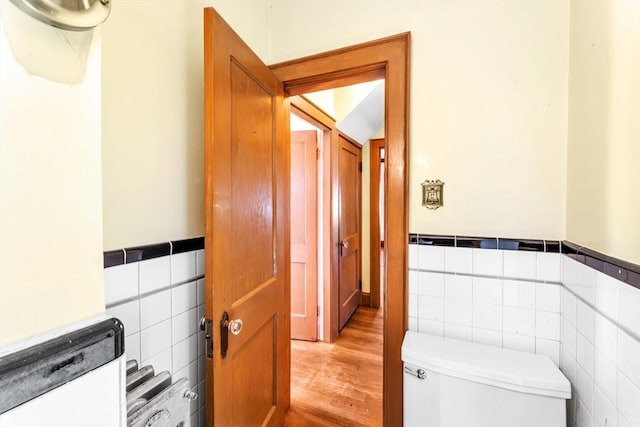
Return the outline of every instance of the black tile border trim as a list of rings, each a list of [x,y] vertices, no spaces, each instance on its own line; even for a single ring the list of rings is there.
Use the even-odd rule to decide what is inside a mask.
[[[172,254],[176,254],[181,253],[202,249],[204,248],[204,236],[199,237],[181,240],[171,241],[172,247]]]
[[[567,256],[613,278],[626,283],[636,288],[640,289],[640,265],[619,259],[576,244],[568,241],[562,241],[562,253]]]
[[[436,235],[409,233],[409,244],[413,244],[429,246],[493,249],[556,253],[560,253],[586,265],[602,273],[640,289],[640,265],[609,256],[569,241],[503,238],[495,237],[475,237]]]
[[[409,233],[409,243],[421,245],[466,248],[511,250],[541,252],[559,253],[561,241],[556,240],[513,239],[509,238],[485,237],[454,236],[440,235],[433,235]]]
[[[171,255],[171,245],[170,241],[165,243],[161,243],[127,248],[124,249],[126,261],[126,263],[138,262],[140,261]]]
[[[140,246],[107,251],[103,252],[103,266],[106,268],[151,259],[169,255],[204,249],[204,237],[198,237]]]
[[[124,249],[118,249],[120,250],[105,251],[103,256],[104,268],[125,264],[125,254]]]
[[[44,342],[25,348],[0,358],[0,414],[8,411],[110,362],[124,355],[124,326],[120,320],[111,318],[53,338]]]

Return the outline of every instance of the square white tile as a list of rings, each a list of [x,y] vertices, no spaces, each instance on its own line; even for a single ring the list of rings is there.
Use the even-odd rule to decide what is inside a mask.
[[[618,329],[618,353],[618,360],[617,358],[618,368],[635,386],[640,388],[640,343],[620,329]]]
[[[421,333],[425,333],[440,336],[444,336],[444,323],[441,321],[436,321],[424,319],[418,319],[418,331]]]
[[[536,311],[536,337],[559,341],[560,339],[560,315],[557,313],[544,312]]]
[[[422,245],[418,245],[418,268],[421,270],[440,271],[444,271],[445,262],[444,259],[445,254],[444,247],[430,246]]]
[[[409,292],[413,294],[417,294],[420,290],[420,282],[418,279],[418,272],[415,270],[409,270]]]
[[[555,253],[548,253],[536,252],[536,276],[538,280],[550,282],[560,282],[560,266],[561,254]]]
[[[470,301],[472,300],[472,276],[454,275],[445,275],[445,297],[448,299],[456,299]]]
[[[568,320],[561,316],[561,343],[570,354],[575,358],[577,354],[577,329]]]
[[[437,297],[444,297],[444,273],[438,273],[424,272],[422,271],[418,273],[419,288],[419,292],[421,295],[425,295]]]
[[[508,251],[504,251],[504,277],[535,280],[536,278],[536,271],[537,265],[536,252],[516,251]]]
[[[470,327],[472,326],[472,304],[470,301],[454,300],[446,299],[445,303],[444,320],[446,324],[452,324]]]
[[[536,341],[536,353],[545,355],[551,358],[555,365],[559,367],[560,359],[560,343],[557,341],[549,340],[538,338]]]
[[[436,321],[440,322],[444,321],[444,298],[434,297],[419,295],[418,298],[418,317],[421,319]]]
[[[640,307],[640,290],[631,286],[619,286],[619,322],[630,329],[637,334],[640,335],[640,310],[637,308]]]
[[[477,275],[494,276],[498,277],[503,275],[503,250],[485,249],[472,249],[472,262],[473,274]]]
[[[611,401],[608,395],[596,385],[594,389],[594,410],[593,415],[595,424],[599,426],[614,427],[618,425],[617,420],[617,410],[615,406]]]
[[[611,401],[616,402],[616,366],[605,357],[599,351],[595,351],[595,382]]]
[[[170,348],[172,344],[171,339],[171,320],[169,319],[141,331],[141,359],[146,360],[155,356],[165,350]]]
[[[197,304],[204,304],[205,296],[205,279],[203,278],[204,279],[199,279],[197,282]]]
[[[418,259],[418,252],[419,246],[416,244],[409,244],[408,247],[408,268],[411,269],[417,269],[419,268]]]
[[[205,251],[206,250],[202,249],[196,251],[196,273],[199,277],[200,276],[205,274]]]
[[[138,294],[138,263],[132,263],[105,268],[103,272],[104,276],[105,298],[105,304],[108,305],[136,297]]]
[[[504,307],[503,312],[503,328],[504,332],[530,336],[535,337],[535,321],[536,319],[534,310],[524,309],[513,307]]]
[[[535,338],[532,336],[527,336],[508,332],[503,333],[503,347],[506,348],[532,353],[536,352],[535,351]]]
[[[196,333],[198,329],[197,309],[195,308],[175,316],[172,319],[172,328],[173,344],[177,343]]]
[[[195,281],[175,287],[171,289],[171,312],[173,316],[184,312],[197,306],[197,285]]]
[[[523,281],[505,279],[503,282],[503,289],[504,305],[521,308],[535,309],[535,283]]]
[[[418,271],[412,270],[411,269],[408,273],[408,282],[409,292],[412,293],[418,294],[420,289],[419,286],[419,280]]]
[[[576,372],[576,384],[575,384],[578,395],[586,410],[591,414],[593,409],[593,388],[594,386],[593,381],[578,364]]]
[[[584,402],[581,396],[578,396],[575,400],[575,417],[576,427],[600,427],[593,425],[593,419],[588,407]]]
[[[577,336],[577,352],[576,356],[578,365],[584,370],[589,377],[593,379],[595,375],[595,349],[593,346],[582,334],[578,333]]]
[[[125,337],[125,346],[126,360],[137,360],[139,364],[141,360],[140,353],[141,342],[140,344],[140,333],[136,333]]]
[[[640,426],[640,405],[637,403],[640,402],[640,389],[637,387],[627,378],[618,371],[617,378],[617,407],[619,412],[625,418],[634,426]]]
[[[576,368],[577,364],[576,360],[576,356],[569,353],[566,350],[562,345],[561,347],[561,361],[562,371],[570,382],[571,384],[575,384],[576,380]]]
[[[618,319],[618,293],[619,285],[628,286],[628,285],[602,273],[598,272],[596,275],[595,292],[596,308],[601,312],[605,314],[616,322]]]
[[[536,310],[543,311],[547,311],[556,313],[560,313],[560,286],[551,284],[542,284],[538,283],[536,286]]]
[[[419,316],[418,305],[418,298],[419,298],[418,294],[412,293],[410,293],[408,299],[408,316],[413,317],[417,317]]]
[[[503,285],[502,280],[503,279],[479,277],[473,277],[473,299],[474,303],[502,304]]]
[[[601,352],[612,362],[616,363],[617,359],[617,327],[608,320],[601,316],[600,314],[596,313],[595,322],[595,340],[594,344],[595,348]]]
[[[446,323],[445,322],[444,329],[445,333],[445,337],[457,339],[468,341],[472,341],[473,334],[472,333],[472,328],[468,326],[464,326]]]
[[[196,258],[196,251],[191,251],[182,253],[171,255],[171,283],[174,284],[180,283],[191,280],[197,277]]]
[[[193,362],[198,358],[197,342],[198,334],[194,334],[186,339],[172,346],[173,372],[176,372]]]
[[[578,273],[578,279],[575,288],[575,293],[580,296],[588,302],[593,305],[595,305],[595,287],[596,275],[597,271],[590,267],[579,262],[577,267]]]
[[[140,294],[142,294],[154,291],[170,285],[170,256],[156,258],[142,261],[138,263],[139,267],[139,278]]]
[[[473,327],[473,342],[495,346],[502,347],[502,340],[503,336],[502,332],[498,331],[483,329]]]
[[[131,302],[118,305],[106,310],[107,315],[117,318],[124,324],[125,332],[125,336],[127,336],[137,332],[140,330],[140,310],[139,301],[136,300]]]
[[[498,331],[502,332],[502,306],[498,305],[479,303],[473,303],[473,327],[476,328]]]
[[[143,330],[151,326],[168,319],[171,317],[171,291],[170,289],[149,296],[140,300],[140,309],[141,329]]]
[[[418,332],[418,318],[416,317],[409,317],[408,319],[409,327],[408,325],[409,330],[414,332]],[[204,352],[204,349],[202,349],[199,343],[199,354]],[[198,340],[199,342],[202,340]]]
[[[577,301],[576,297],[572,294],[563,286],[561,289],[561,312],[562,316],[568,320],[572,325],[576,326],[577,306]]]
[[[591,343],[595,343],[595,311],[590,307],[583,303],[582,301],[578,300],[577,303],[577,321],[576,325],[578,331],[582,333]]]
[[[445,247],[444,256],[445,265],[444,266],[446,272],[471,274],[473,272],[472,267],[472,248]]]

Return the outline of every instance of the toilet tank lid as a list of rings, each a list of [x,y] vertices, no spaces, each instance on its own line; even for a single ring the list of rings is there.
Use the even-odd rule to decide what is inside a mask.
[[[402,347],[402,360],[406,363],[449,376],[520,392],[559,398],[571,399],[571,384],[548,356],[524,352],[433,335],[408,331],[405,335]]]

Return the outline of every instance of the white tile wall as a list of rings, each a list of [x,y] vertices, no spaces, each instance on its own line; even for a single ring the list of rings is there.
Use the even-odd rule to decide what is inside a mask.
[[[566,256],[561,256],[561,270],[563,287],[560,292],[561,332],[560,368],[572,383],[574,396],[567,406],[569,427],[640,427],[640,341],[638,337],[640,330],[640,323],[634,323],[634,318],[640,319],[640,290],[603,274]]]
[[[204,310],[204,250],[197,250],[124,265],[106,268],[104,272],[107,313],[121,320],[125,326],[125,348],[127,360],[137,359],[141,366],[152,365],[156,372],[169,371],[175,380],[184,377],[189,378],[192,389],[204,391],[204,347],[201,343],[203,336],[198,334],[199,320]],[[204,396],[192,403],[192,419],[199,420],[193,426],[204,426]]]
[[[418,331],[549,355],[557,365],[560,361],[561,297],[559,280],[561,275],[559,254],[483,249],[440,247],[409,244],[409,329]]]

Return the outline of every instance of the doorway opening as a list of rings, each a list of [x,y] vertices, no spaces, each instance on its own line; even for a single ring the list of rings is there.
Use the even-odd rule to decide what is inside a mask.
[[[379,174],[378,153],[372,153],[371,139],[384,134],[384,81],[375,81],[291,98],[291,214],[291,408],[286,425],[326,425],[321,421],[330,419],[336,426],[362,422],[371,426],[382,425],[383,316],[380,302],[380,266],[384,259],[377,252],[374,262],[373,252],[379,251],[379,232],[380,204],[379,189],[384,187],[384,174]],[[331,239],[331,228],[338,223],[338,262],[331,263],[331,252],[335,243]],[[340,282],[336,287],[338,307],[332,304],[330,277],[337,277]],[[332,333],[329,319],[337,313],[339,337]],[[317,302],[317,330],[310,321],[312,303]],[[331,199],[332,178],[337,178],[338,199]],[[339,150],[337,164],[331,165],[331,150]],[[331,211],[338,211],[337,222],[331,223]],[[370,231],[376,223],[376,237],[372,237]],[[309,215],[310,209],[315,209],[315,218]],[[376,306],[372,305],[372,295],[376,295]]]
[[[290,96],[362,82],[380,78],[385,78],[385,172],[386,178],[384,231],[385,253],[384,291],[383,360],[383,418],[385,426],[402,425],[402,398],[403,388],[401,347],[404,334],[407,329],[407,255],[408,233],[408,118],[410,33],[399,35],[273,65],[269,67],[284,85],[285,94]]]

